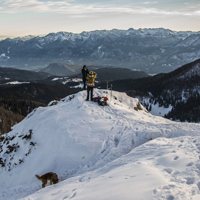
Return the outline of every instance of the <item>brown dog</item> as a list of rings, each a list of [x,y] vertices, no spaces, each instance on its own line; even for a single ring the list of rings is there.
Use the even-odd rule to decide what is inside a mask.
[[[35,175],[36,178],[42,182],[42,187],[44,188],[47,183],[48,179],[50,181],[50,185],[52,185],[52,181],[54,185],[55,184],[58,183],[58,179],[59,181],[57,174],[52,172],[49,172],[41,176],[37,175]]]

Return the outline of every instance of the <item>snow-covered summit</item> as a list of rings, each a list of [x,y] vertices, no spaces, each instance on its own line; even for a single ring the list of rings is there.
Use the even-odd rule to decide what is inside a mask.
[[[107,96],[109,100],[109,106],[101,107],[96,102],[86,101],[86,91],[79,92],[78,94],[68,96],[60,101],[51,101],[47,107],[40,107],[30,114],[21,122],[13,127],[12,131],[1,138],[0,149],[1,162],[0,175],[0,199],[19,199],[37,191],[41,189],[41,183],[35,178],[35,174],[41,175],[51,171],[57,173],[59,178],[60,183],[54,186],[48,187],[25,199],[110,199],[122,199],[123,194],[126,199],[134,199],[130,197],[135,193],[139,198],[144,198],[150,194],[156,197],[162,197],[163,194],[160,188],[162,184],[168,184],[171,176],[177,177],[178,169],[180,174],[187,166],[199,166],[194,162],[197,162],[188,151],[192,150],[199,145],[200,124],[177,123],[158,117],[152,115],[145,110],[140,104],[138,100],[127,96],[125,93],[95,89],[95,96]],[[137,189],[133,193],[133,188],[125,195],[126,186],[124,180],[138,188],[135,181],[140,179],[134,178],[138,173],[153,174],[157,178],[150,184],[151,178],[142,178],[143,183],[149,184],[147,191]],[[191,147],[185,151],[188,155],[180,159],[179,156],[183,156],[183,151],[180,150],[181,144],[185,147],[188,143],[184,143],[183,137],[187,137],[187,141],[192,141]],[[192,184],[196,184],[196,195],[198,192],[198,182],[194,174],[185,186],[186,191],[190,189]],[[185,167],[176,168],[172,163],[166,164],[168,159],[173,158],[174,160],[180,160]],[[155,154],[161,160],[156,160],[158,164],[162,163],[163,167],[156,167],[156,164],[147,165]],[[172,153],[170,148],[174,148],[179,154]],[[117,193],[109,192],[109,186],[111,191],[117,190]],[[178,187],[174,194],[180,191]],[[168,153],[169,157],[165,157],[165,153]],[[122,176],[126,179],[120,181]],[[163,138],[177,138],[175,139],[165,139]],[[106,191],[106,195],[100,192]],[[108,185],[105,184],[109,178]],[[111,177],[115,177],[112,182]],[[93,191],[96,191],[97,197]],[[197,156],[198,152],[193,155]],[[159,137],[160,139],[154,140]]]
[[[88,31],[84,31],[80,33],[64,32],[50,33],[47,35],[42,37],[38,37],[42,40],[44,40],[47,42],[55,41],[59,39],[62,40],[70,40],[74,41],[77,39],[87,39],[90,37],[94,37],[103,38],[103,37],[118,38],[125,35],[127,32],[127,34],[131,34],[138,35],[146,37],[146,36],[157,37],[168,37],[173,35],[181,38],[184,39],[189,36],[193,34],[199,34],[199,32],[183,31],[173,31],[168,29],[160,28],[155,28],[135,29],[131,28],[127,30],[111,29],[113,30],[102,30]],[[20,40],[20,39],[24,41],[26,40],[33,39],[33,36],[26,36],[26,37],[19,38],[21,37],[15,38],[15,40]]]

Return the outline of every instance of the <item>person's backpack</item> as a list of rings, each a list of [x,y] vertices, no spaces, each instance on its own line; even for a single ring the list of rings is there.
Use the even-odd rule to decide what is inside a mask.
[[[108,105],[107,102],[108,98],[107,97],[103,97],[97,96],[99,97],[94,97],[93,100],[95,102],[99,102],[97,103],[101,106],[105,106]]]

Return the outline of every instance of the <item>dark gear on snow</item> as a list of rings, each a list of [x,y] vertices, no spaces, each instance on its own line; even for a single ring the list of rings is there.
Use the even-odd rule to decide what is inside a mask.
[[[107,106],[108,105],[107,102],[108,98],[106,97],[101,97],[100,96],[93,98],[94,103],[95,102],[99,102],[97,103],[101,106]]]

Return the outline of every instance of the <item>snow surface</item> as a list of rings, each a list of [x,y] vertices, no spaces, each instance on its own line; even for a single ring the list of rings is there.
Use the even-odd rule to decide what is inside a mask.
[[[40,199],[56,200],[60,199],[97,200],[115,200],[164,199],[168,200],[179,199],[200,199],[200,124],[174,122],[148,113],[142,106],[138,105],[139,100],[129,97],[123,93],[94,89],[95,96],[107,96],[109,99],[109,106],[101,107],[96,102],[86,101],[86,91],[71,95],[58,102],[53,100],[47,107],[40,107],[27,116],[23,121],[13,127],[12,131],[5,135],[11,140],[3,140],[0,144],[0,156],[5,162],[5,167],[0,167],[0,199],[22,199],[27,200]],[[35,174],[41,175],[51,171],[57,173],[59,178],[59,183],[51,186],[48,185],[42,189],[41,182],[35,178]],[[8,145],[12,146],[14,144],[19,146],[15,151],[8,153]],[[32,132],[31,138],[26,137]]]
[[[8,82],[5,84],[12,84],[10,85],[21,84],[29,84],[31,82],[23,82],[15,81],[11,81],[13,82]]]
[[[152,115],[161,116],[163,117],[164,115],[169,113],[172,109],[172,108],[171,104],[168,108],[162,107],[159,106],[159,103],[154,104],[156,105],[152,104],[151,103],[152,109],[150,112]]]

